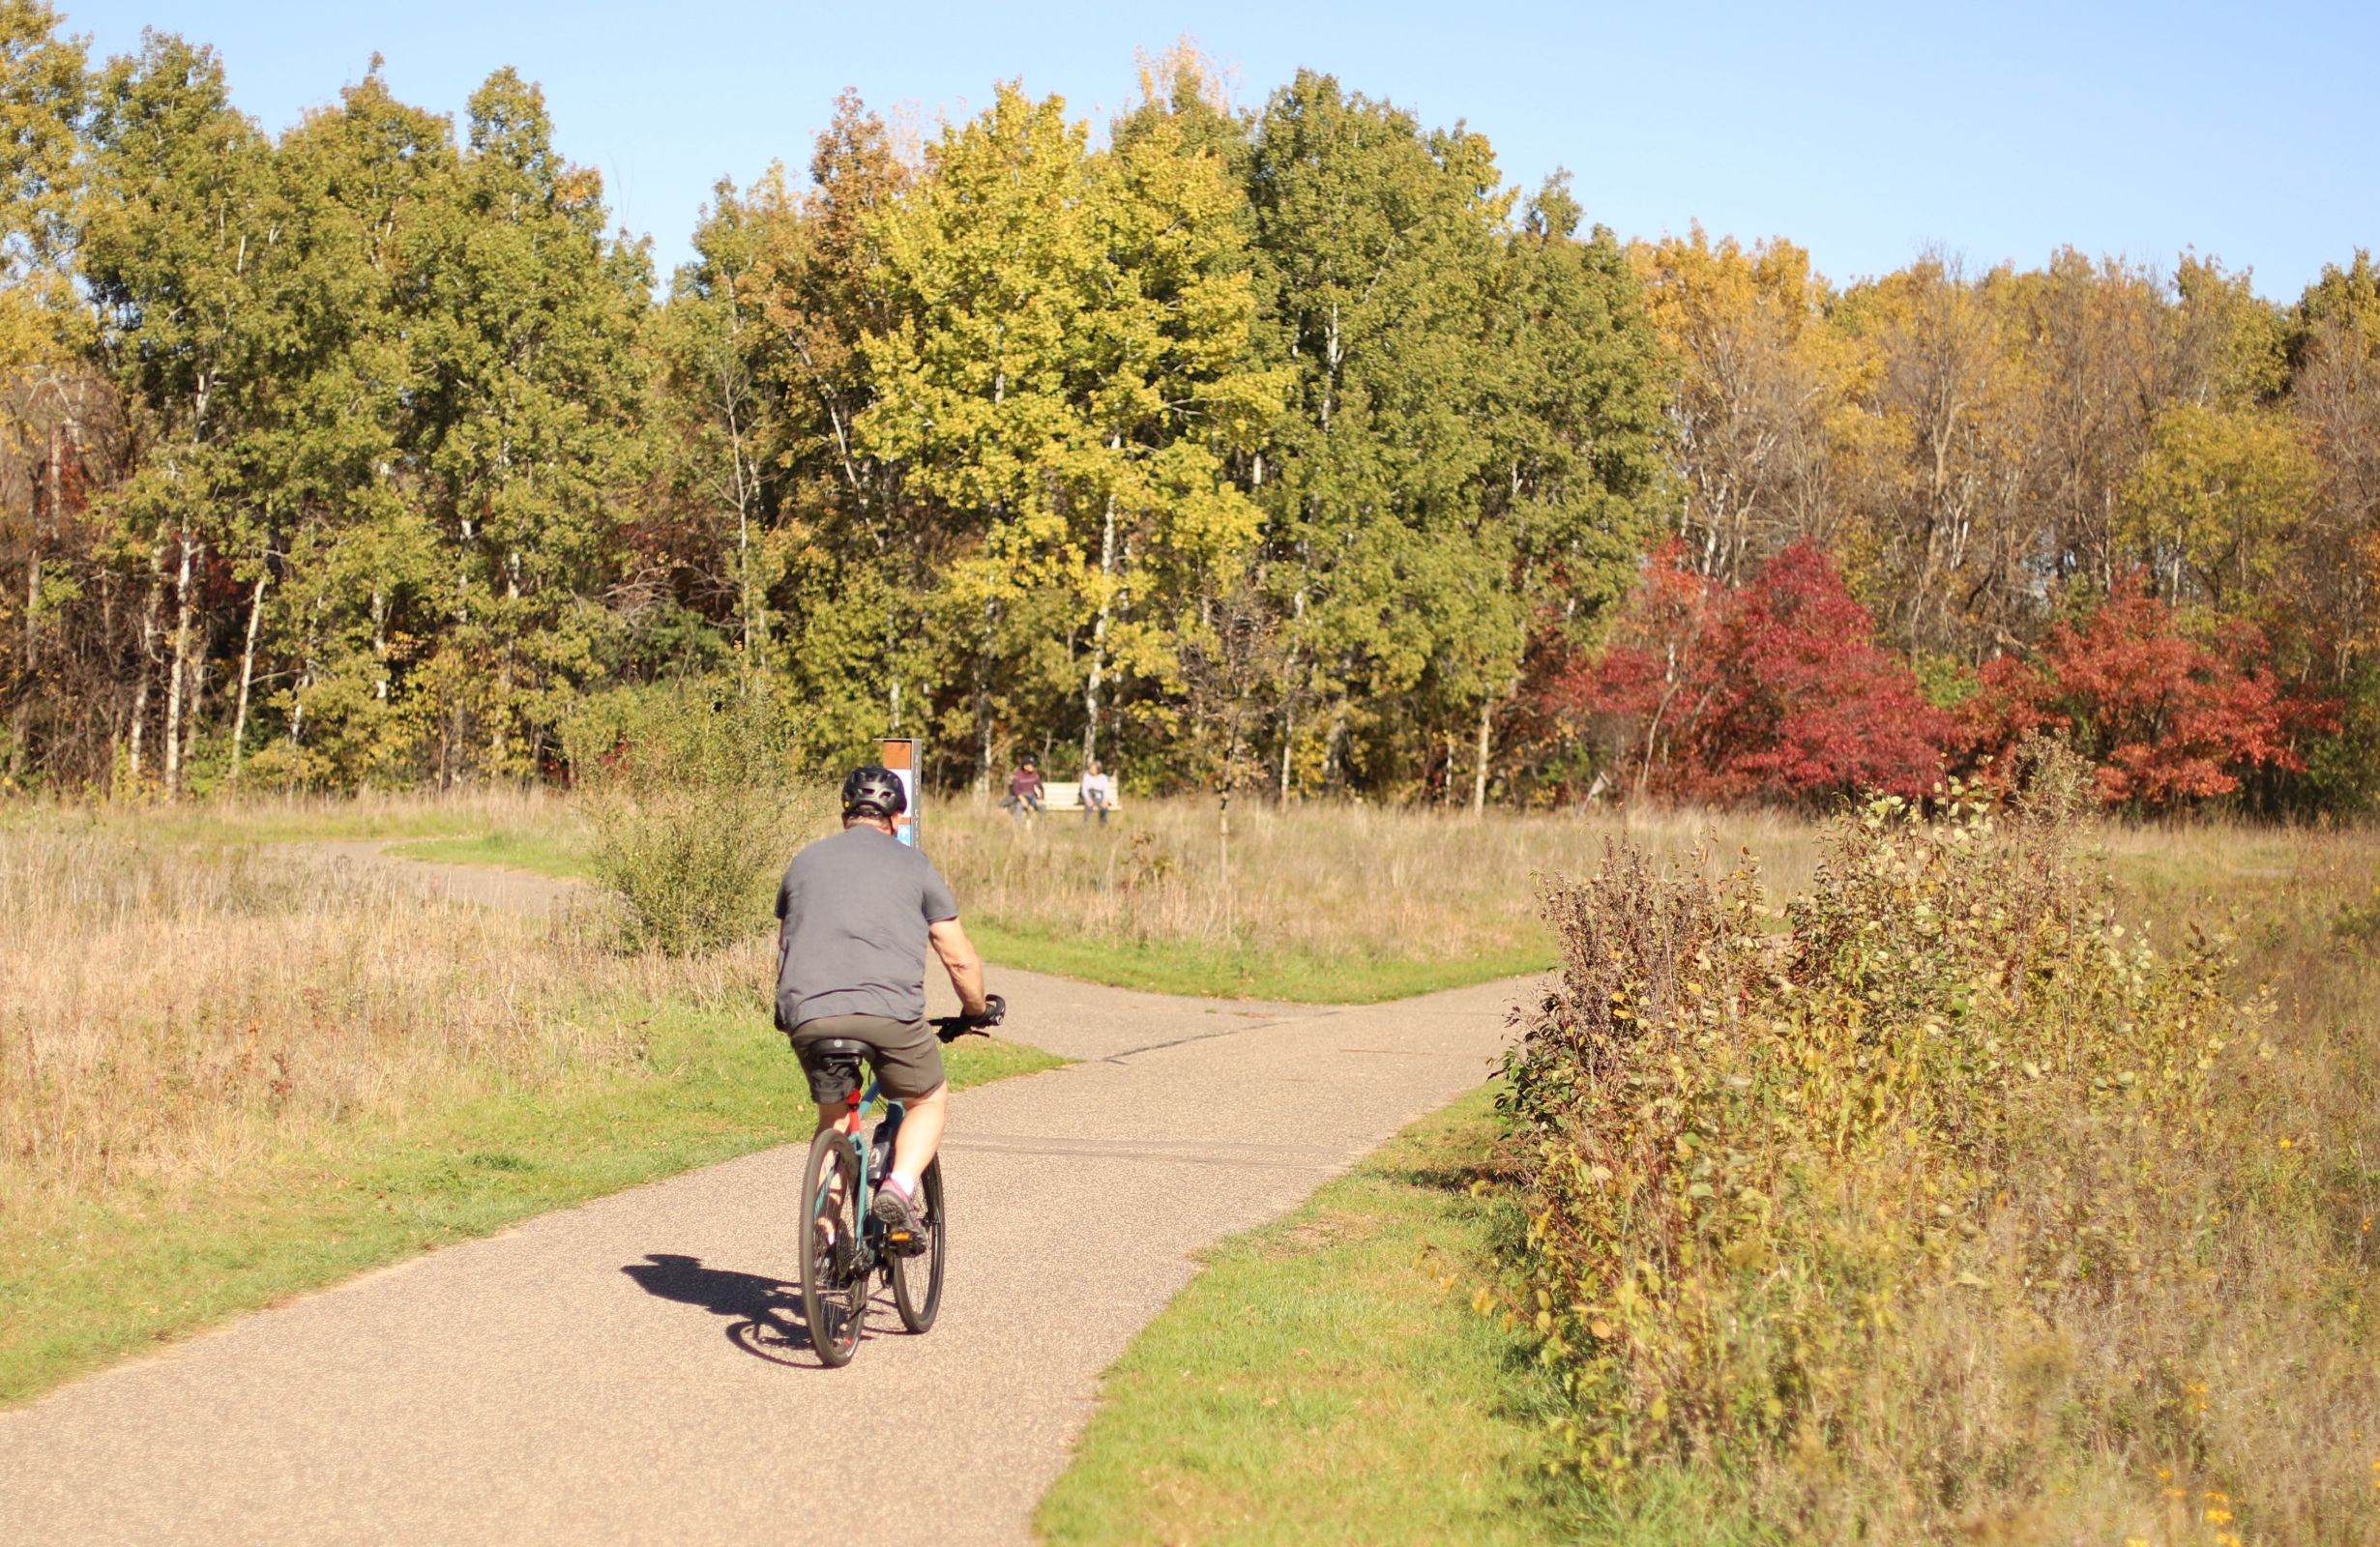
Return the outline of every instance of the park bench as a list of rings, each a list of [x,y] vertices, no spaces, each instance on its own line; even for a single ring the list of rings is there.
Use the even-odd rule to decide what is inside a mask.
[[[1079,781],[1043,780],[1044,810],[1050,812],[1083,810]],[[1113,811],[1121,809],[1121,795],[1118,791],[1111,795],[1109,809]]]

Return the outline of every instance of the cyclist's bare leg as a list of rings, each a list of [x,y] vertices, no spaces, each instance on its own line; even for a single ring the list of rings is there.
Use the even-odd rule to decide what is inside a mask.
[[[821,1161],[821,1174],[829,1188],[828,1212],[818,1220],[821,1238],[831,1243],[835,1238],[835,1220],[840,1217],[843,1185],[841,1171],[830,1157]],[[841,1124],[849,1113],[847,1104],[839,1101],[835,1103],[817,1103],[818,1121],[812,1136]],[[821,1178],[812,1178],[810,1185],[815,1186]]]
[[[949,1089],[945,1083],[925,1096],[904,1100],[904,1114],[896,1138],[892,1172],[907,1193],[914,1197],[924,1170],[931,1163],[937,1152],[946,1123]]]

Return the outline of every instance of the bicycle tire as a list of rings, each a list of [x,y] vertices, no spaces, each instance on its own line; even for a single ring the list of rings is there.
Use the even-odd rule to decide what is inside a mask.
[[[846,1366],[856,1352],[867,1301],[869,1273],[849,1271],[850,1253],[860,1245],[864,1204],[859,1195],[857,1159],[840,1129],[829,1128],[814,1137],[803,1174],[798,1213],[801,1298],[805,1324],[813,1350],[827,1368]],[[829,1248],[822,1241],[817,1223],[832,1208],[837,1244]],[[831,1188],[825,1181],[829,1165],[842,1179],[840,1204],[831,1204]]]
[[[922,1175],[918,1201],[928,1237],[926,1251],[893,1258],[894,1298],[904,1328],[915,1335],[928,1331],[936,1320],[944,1282],[947,1245],[943,1182],[937,1156]]]

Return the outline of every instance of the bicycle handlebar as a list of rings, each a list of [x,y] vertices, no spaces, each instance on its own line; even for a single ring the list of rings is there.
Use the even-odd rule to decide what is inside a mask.
[[[990,1028],[999,1024],[1004,1018],[1007,1003],[999,994],[987,994],[985,1010],[980,1015],[962,1014],[937,1018],[930,1022],[939,1040],[947,1044],[964,1036],[987,1036]]]

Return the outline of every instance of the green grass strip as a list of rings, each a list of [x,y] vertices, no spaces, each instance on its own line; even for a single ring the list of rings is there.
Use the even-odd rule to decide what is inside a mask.
[[[1491,1220],[1467,1184],[1494,1131],[1489,1087],[1413,1125],[1283,1220],[1233,1237],[1208,1253],[1204,1270],[1111,1367],[1072,1465],[1043,1500],[1037,1522],[1049,1543],[1536,1543],[1563,1537],[1564,1517],[1540,1479],[1540,1431],[1525,1410],[1531,1387],[1514,1340],[1470,1309],[1471,1272],[1486,1257]]]
[[[387,852],[401,858],[427,861],[520,869],[556,877],[589,878],[593,864],[583,846],[546,832],[527,830],[487,832],[464,836],[435,837],[393,844]]]
[[[0,1228],[0,1404],[23,1402],[72,1377],[259,1307],[425,1250],[489,1234],[536,1214],[806,1136],[814,1115],[796,1062],[779,1039],[745,1014],[666,1007],[655,1010],[644,1066],[586,1078],[554,1091],[499,1093],[438,1112],[361,1118],[333,1140],[276,1159],[250,1176],[166,1202],[85,1206],[39,1234]],[[955,1044],[945,1054],[955,1089],[1057,1065],[1066,1061],[1015,1042]]]
[[[983,918],[970,918],[968,931],[987,958],[999,964],[1131,989],[1198,997],[1253,999],[1304,1004],[1364,1004],[1387,1002],[1545,970],[1555,965],[1550,948],[1533,947],[1455,959],[1380,958],[1209,947],[1190,942],[1122,941],[1088,935],[1055,936]]]

